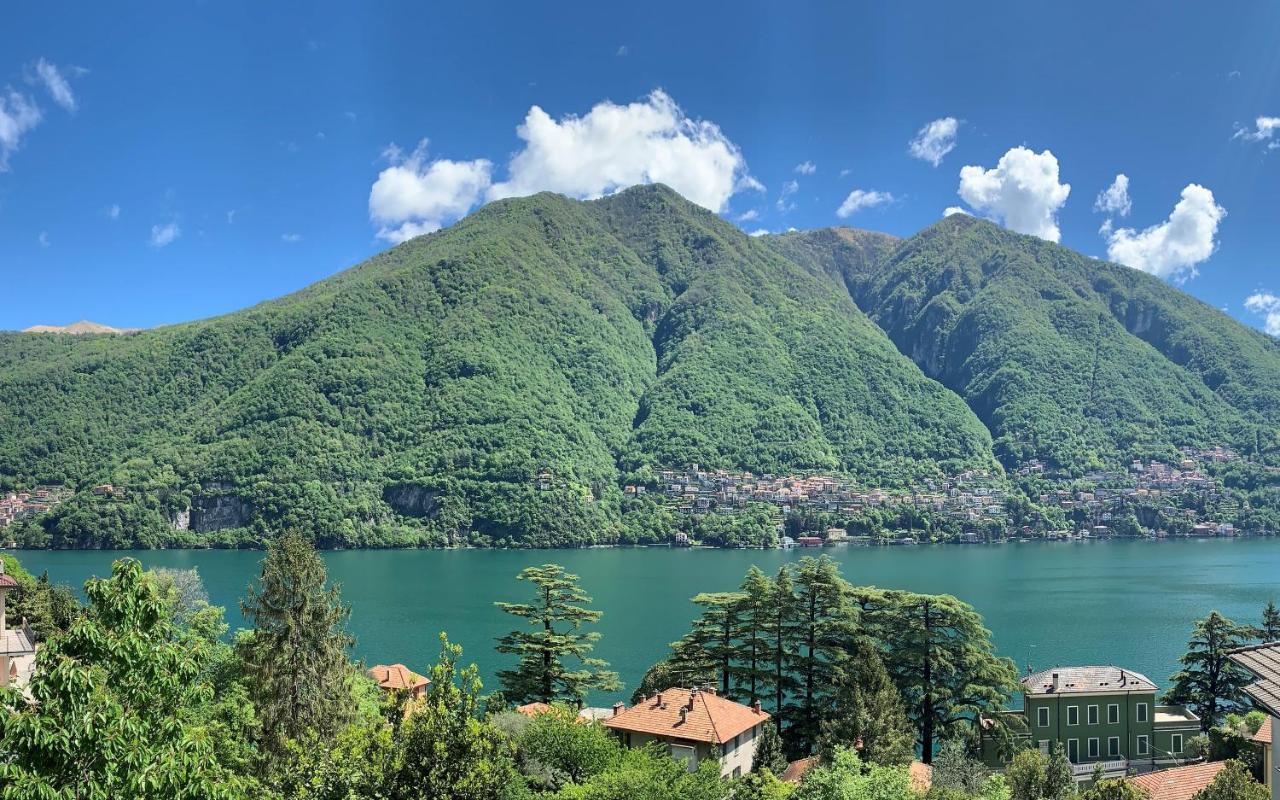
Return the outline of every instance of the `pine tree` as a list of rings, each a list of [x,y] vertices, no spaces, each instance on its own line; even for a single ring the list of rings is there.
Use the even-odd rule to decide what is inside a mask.
[[[694,622],[691,632],[672,646],[678,670],[698,673],[711,669],[716,674],[722,695],[731,696],[730,680],[735,670],[735,659],[740,654],[738,644],[742,631],[740,617],[745,596],[737,592],[719,592],[715,593],[700,593],[691,600],[705,610]]]
[[[798,647],[798,654],[794,662],[797,691],[792,707],[792,723],[787,732],[788,742],[796,752],[810,753],[817,744],[821,731],[821,722],[830,706],[831,692],[841,683],[846,647],[854,638],[853,609],[847,602],[846,591],[849,585],[840,577],[834,561],[825,555],[816,559],[807,556],[799,561],[795,573],[797,614],[792,627],[792,635]]]
[[[863,761],[887,766],[907,764],[914,758],[915,732],[908,718],[900,695],[890,679],[879,654],[870,642],[860,639],[851,651],[848,666],[841,678],[828,713],[821,726],[820,750],[826,758],[840,748],[854,749]]]
[[[789,714],[784,699],[797,688],[793,670],[796,649],[793,637],[798,609],[798,599],[795,593],[790,570],[785,564],[779,570],[772,584],[769,605],[770,610],[764,630],[769,660],[767,676],[768,688],[772,689],[774,697],[773,720],[780,733]]]
[[[586,607],[592,600],[577,584],[578,576],[567,573],[561,565],[546,564],[524,569],[516,578],[534,584],[536,594],[532,603],[524,604],[499,602],[495,604],[504,611],[527,621],[532,630],[516,630],[498,639],[497,652],[520,657],[517,666],[498,673],[507,700],[519,703],[564,701],[581,705],[589,690],[616,691],[621,687],[615,672],[607,670],[608,663],[589,656],[600,636],[599,632],[582,632],[582,624],[597,622],[603,613]],[[572,669],[565,663],[570,660],[577,661],[577,669]]]
[[[354,641],[344,628],[351,609],[340,601],[340,588],[336,585],[326,587],[326,566],[310,541],[295,533],[286,533],[271,543],[262,564],[257,588],[251,586],[241,606],[244,617],[254,625],[253,635],[241,645],[246,676],[261,723],[264,748],[278,753],[288,739],[297,739],[309,732],[328,734],[338,729],[350,716],[349,651]]]
[[[1206,732],[1219,723],[1224,714],[1244,709],[1247,702],[1242,688],[1251,681],[1249,673],[1229,660],[1227,656],[1230,651],[1243,645],[1249,637],[1249,631],[1213,610],[1209,616],[1196,622],[1194,631],[1188,642],[1188,650],[1180,659],[1183,668],[1171,676],[1171,687],[1165,696],[1166,702],[1187,705],[1200,717],[1202,730]]]
[[[754,564],[748,571],[739,590],[743,598],[739,611],[740,634],[741,638],[737,654],[738,664],[735,673],[738,694],[742,702],[751,703],[762,699],[769,682],[767,666],[770,660],[768,633],[773,610],[771,604],[773,592],[772,581]]]
[[[951,596],[862,590],[859,597],[868,631],[881,643],[887,670],[906,703],[908,717],[917,729],[922,761],[930,764],[936,739],[955,732],[961,723],[1000,710],[1017,686],[1016,671],[1011,661],[996,656],[990,634],[973,608]]]
[[[781,738],[775,725],[764,725],[757,743],[753,761],[751,771],[757,773],[767,768],[776,776],[780,777],[788,766],[788,762],[785,755]]]
[[[1262,616],[1262,625],[1254,633],[1254,638],[1258,639],[1263,643],[1271,643],[1280,642],[1280,611],[1273,600],[1270,600],[1264,610]]]

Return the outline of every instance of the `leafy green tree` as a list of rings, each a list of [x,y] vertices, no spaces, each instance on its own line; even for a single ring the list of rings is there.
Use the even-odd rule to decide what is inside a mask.
[[[757,741],[751,771],[756,773],[766,770],[777,776],[781,776],[788,766],[788,762],[785,754],[781,737],[775,725],[763,725]]]
[[[810,769],[806,774],[799,788],[792,797],[796,800],[858,800],[866,799],[908,800],[914,796],[907,768],[902,766],[865,765],[852,750],[837,749],[829,759]]]
[[[683,800],[731,800],[734,796],[733,784],[721,778],[719,764],[713,759],[703,759],[694,772],[690,772],[684,762],[670,758],[664,749],[656,745],[640,748],[626,749],[617,764],[595,776],[582,785],[565,787],[557,796],[557,800],[669,800],[676,798]]]
[[[1019,751],[1005,768],[1004,777],[1010,791],[1012,800],[1065,800],[1073,795],[1075,791],[1069,765],[1059,745],[1050,757],[1033,748],[1026,748]]]
[[[1097,782],[1080,794],[1080,800],[1147,800],[1149,794],[1144,790],[1124,779],[1110,779]]]
[[[585,724],[573,708],[557,704],[550,711],[534,716],[517,741],[521,760],[538,766],[543,773],[554,776],[556,787],[565,782],[582,783],[616,764],[621,754],[621,747],[617,739],[598,723]]]
[[[981,793],[987,781],[989,770],[980,762],[970,757],[963,744],[957,740],[949,740],[940,746],[933,761],[931,787],[942,789],[952,789],[969,796]]]
[[[585,607],[592,601],[578,585],[578,576],[567,573],[561,565],[546,564],[524,569],[517,577],[534,585],[534,601],[527,604],[499,602],[495,604],[504,611],[526,621],[533,630],[516,630],[498,639],[497,652],[519,656],[517,667],[498,672],[505,698],[520,703],[535,701],[550,703],[559,700],[581,705],[589,690],[616,691],[621,687],[615,672],[607,670],[608,663],[589,656],[600,636],[598,632],[582,632],[582,625],[599,621],[603,613]],[[577,661],[578,669],[572,669],[566,662]]]
[[[457,666],[462,650],[441,634],[440,661],[432,668],[427,693],[401,728],[383,795],[390,800],[494,800],[505,797],[510,786],[520,780],[514,764],[514,747],[491,725],[476,718],[482,685],[475,665],[460,670]]]
[[[909,764],[915,756],[915,732],[906,715],[901,696],[891,681],[878,652],[868,641],[859,640],[849,655],[847,666],[839,678],[838,686],[821,728],[820,751],[827,755],[840,747],[854,749],[863,761],[883,765]]]
[[[1202,730],[1207,732],[1218,724],[1224,714],[1246,708],[1246,699],[1242,689],[1252,680],[1249,673],[1229,660],[1228,653],[1244,644],[1248,638],[1247,630],[1213,610],[1206,618],[1197,621],[1186,652],[1180,659],[1181,669],[1170,677],[1171,686],[1165,695],[1166,702],[1187,705],[1200,717]]]
[[[793,790],[790,784],[785,783],[773,772],[769,770],[757,772],[752,772],[742,776],[733,783],[733,789],[732,800],[785,800],[791,796]]]
[[[339,586],[326,586],[327,575],[324,563],[310,541],[291,531],[273,541],[262,563],[257,587],[250,586],[241,607],[245,618],[254,625],[253,635],[239,644],[247,683],[261,722],[264,748],[270,753],[281,753],[286,740],[303,738],[308,732],[330,735],[351,719],[349,653],[353,640],[344,628],[351,609],[341,603]]]
[[[1075,786],[1070,763],[1067,757],[1064,745],[1059,741],[1053,746],[1046,765],[1045,781],[1043,793],[1045,800],[1059,800],[1075,795]]]
[[[120,797],[147,800],[239,797],[242,790],[233,776],[217,761],[208,742],[185,718],[184,710],[211,701],[207,687],[196,682],[199,668],[192,656],[174,637],[167,610],[136,560],[122,559],[113,564],[111,579],[91,579],[84,586],[91,605],[66,633],[53,636],[38,652],[37,666],[29,687],[34,704],[28,704],[16,689],[0,689],[0,706],[10,709],[0,720],[0,796],[6,800],[112,800]]]
[[[1267,800],[1269,796],[1268,789],[1254,779],[1244,764],[1238,761],[1228,761],[1224,767],[1207,786],[1194,796],[1192,800]]]
[[[995,655],[990,631],[983,626],[981,618],[970,606],[948,595],[934,596],[895,591],[879,593],[863,589],[860,600],[868,630],[882,645],[887,670],[906,702],[908,717],[917,728],[922,760],[930,764],[937,739],[957,732],[960,725],[1001,709],[1017,685],[1016,671],[1011,661]]]

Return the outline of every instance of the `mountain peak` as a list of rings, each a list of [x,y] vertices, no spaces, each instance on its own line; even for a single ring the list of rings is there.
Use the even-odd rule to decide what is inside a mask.
[[[67,325],[46,325],[42,324],[31,326],[22,330],[23,333],[61,333],[81,335],[86,334],[122,334],[136,332],[139,328],[117,328],[88,320],[80,320]]]

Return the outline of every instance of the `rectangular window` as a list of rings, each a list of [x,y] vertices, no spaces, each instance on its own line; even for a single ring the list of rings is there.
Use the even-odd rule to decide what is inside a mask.
[[[1120,706],[1117,704],[1108,704],[1108,724],[1118,724],[1120,720]]]
[[[1137,722],[1144,723],[1148,721],[1148,705],[1145,703],[1138,703],[1136,706],[1136,718]]]
[[[1037,723],[1039,727],[1049,727],[1049,709],[1047,706],[1043,706],[1037,709]]]
[[[1171,745],[1170,750],[1173,755],[1180,755],[1182,752],[1184,747],[1183,742],[1183,734],[1172,734],[1171,739]]]
[[[1099,738],[1088,738],[1088,756],[1091,758],[1099,758]]]
[[[1147,755],[1149,748],[1147,735],[1139,735],[1137,738],[1137,755]]]
[[[1079,725],[1079,706],[1068,706],[1067,711],[1067,725],[1072,726]]]
[[[1119,737],[1113,737],[1108,737],[1108,756],[1113,758],[1120,756],[1120,741]]]
[[[1067,752],[1068,760],[1073,764],[1079,762],[1079,739],[1070,739],[1067,743]]]
[[[1089,725],[1099,725],[1099,706],[1095,705],[1088,706],[1087,719]]]

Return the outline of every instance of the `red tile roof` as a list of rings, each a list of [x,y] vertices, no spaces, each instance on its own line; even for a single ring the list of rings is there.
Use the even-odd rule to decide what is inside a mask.
[[[17,587],[18,585],[17,581],[11,575],[0,573],[0,587],[9,588]]]
[[[811,756],[799,760],[790,762],[781,777],[782,781],[793,784],[799,784],[807,771],[818,763],[818,756]]]
[[[389,690],[416,690],[426,686],[430,683],[429,679],[415,673],[410,670],[402,664],[395,664],[391,665],[375,665],[366,672],[381,688]]]
[[[716,695],[712,692],[678,688],[671,688],[657,694],[604,720],[604,724],[611,729],[635,732],[683,740],[723,744],[769,718],[767,713]]]
[[[1262,724],[1256,733],[1251,737],[1251,741],[1268,745],[1272,744],[1272,729],[1271,718],[1269,716]]]
[[[1225,766],[1225,762],[1210,762],[1189,766],[1157,771],[1129,779],[1132,784],[1147,791],[1150,800],[1190,800],[1210,783]]]

